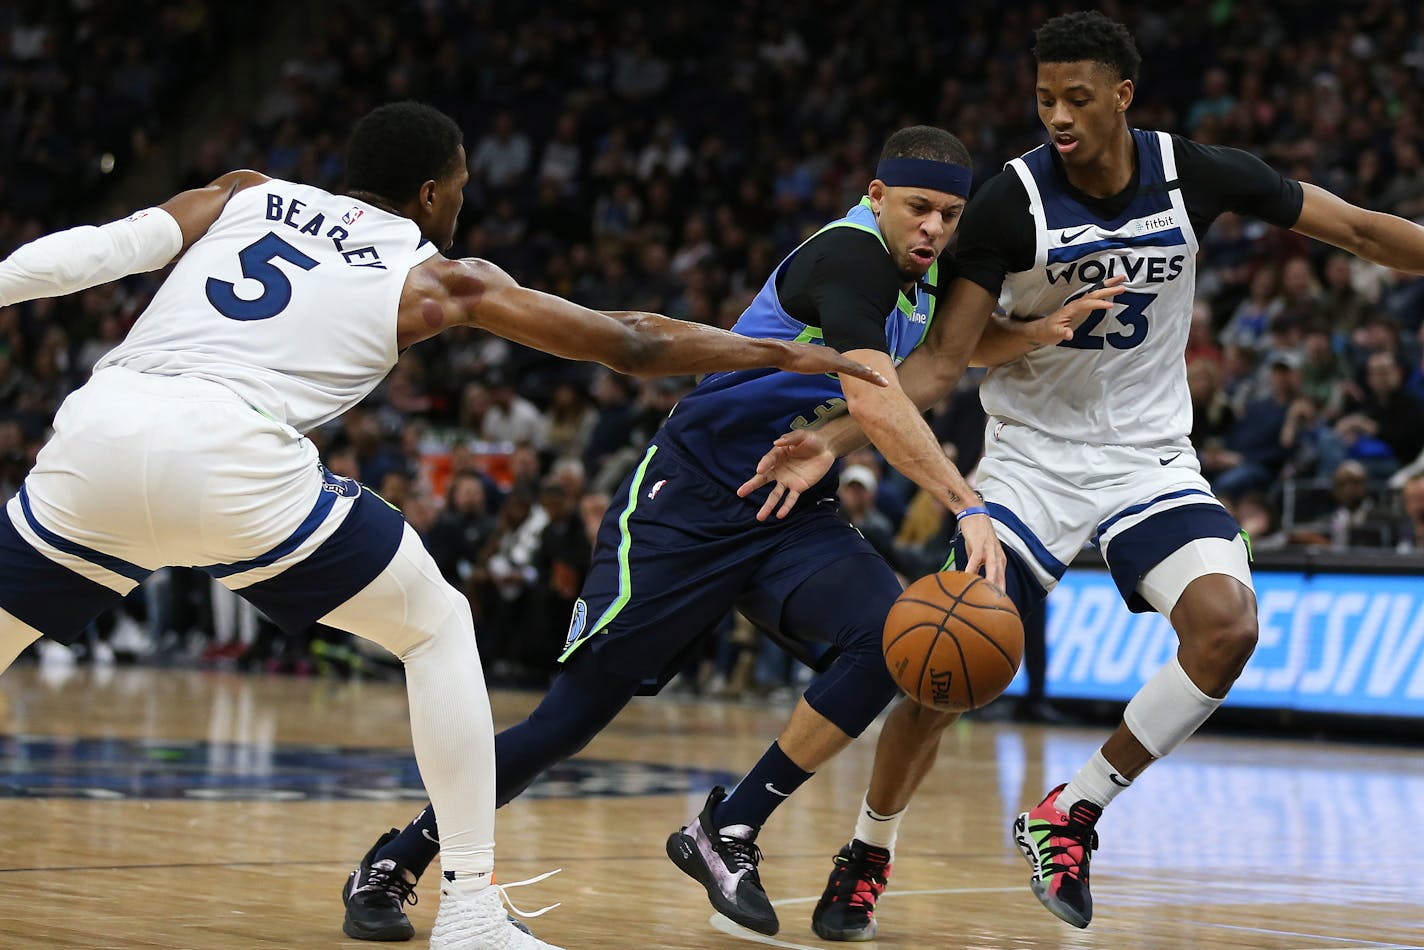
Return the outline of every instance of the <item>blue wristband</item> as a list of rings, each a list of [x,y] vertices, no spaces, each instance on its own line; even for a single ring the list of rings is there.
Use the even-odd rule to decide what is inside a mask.
[[[956,513],[956,521],[958,522],[969,516],[980,515],[989,515],[988,508],[981,506],[970,506]]]

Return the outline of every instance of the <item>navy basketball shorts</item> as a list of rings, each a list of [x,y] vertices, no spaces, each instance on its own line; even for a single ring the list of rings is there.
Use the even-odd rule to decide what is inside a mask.
[[[784,614],[784,605],[795,590],[818,573],[847,558],[867,558],[865,585],[847,584],[827,592],[827,598],[843,600],[841,616],[861,615],[871,618],[848,631],[827,631],[827,640],[839,636],[879,638],[884,616],[900,589],[890,569],[858,531],[839,516],[833,503],[805,504],[785,520],[755,521],[757,506],[707,478],[692,460],[669,444],[654,442],[614,497],[599,532],[589,574],[573,613],[561,660],[580,650],[594,650],[599,668],[664,684],[676,671],[682,658],[735,607],[761,628],[789,636],[803,636],[805,625]]]

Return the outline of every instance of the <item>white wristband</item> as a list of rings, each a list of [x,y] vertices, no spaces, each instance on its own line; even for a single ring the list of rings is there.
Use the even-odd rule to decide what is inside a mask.
[[[183,236],[177,221],[164,209],[154,207],[136,213],[128,218],[99,226],[82,226],[44,236],[21,247],[0,265],[0,307],[36,298],[60,296],[88,288],[125,276],[159,269],[173,260],[182,249]]]

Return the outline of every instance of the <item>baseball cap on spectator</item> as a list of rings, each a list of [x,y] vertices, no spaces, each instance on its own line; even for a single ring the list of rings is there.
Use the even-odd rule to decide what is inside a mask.
[[[858,484],[873,493],[877,490],[878,481],[873,471],[865,465],[852,465],[845,468],[841,473],[839,483],[842,487],[852,484]]]
[[[1300,370],[1302,365],[1301,357],[1298,352],[1291,350],[1277,350],[1271,356],[1267,365],[1271,368],[1281,367],[1293,370]]]

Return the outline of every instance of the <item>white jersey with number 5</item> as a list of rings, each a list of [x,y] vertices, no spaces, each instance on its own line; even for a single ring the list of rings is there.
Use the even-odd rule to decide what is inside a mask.
[[[438,252],[412,221],[353,198],[294,183],[274,179],[235,194],[210,229],[180,259],[126,339],[95,367],[119,366],[146,374],[206,379],[230,388],[253,407],[303,433],[331,420],[361,401],[388,373],[397,359],[397,318],[400,296],[409,270]]]
[[[999,304],[1008,315],[1043,316],[1117,275],[1126,276],[1125,290],[1110,311],[1100,311],[1075,331],[1074,340],[1039,349],[992,370],[982,387],[983,406],[990,416],[1028,426],[1060,439],[1084,443],[1147,446],[1183,441],[1191,429],[1192,413],[1183,362],[1194,294],[1197,240],[1184,203],[1170,135],[1133,129],[1140,171],[1137,195],[1116,218],[1103,219],[1064,189],[1047,147],[1040,147],[1009,163],[1026,190],[1036,238],[1034,267],[1007,275]]]

